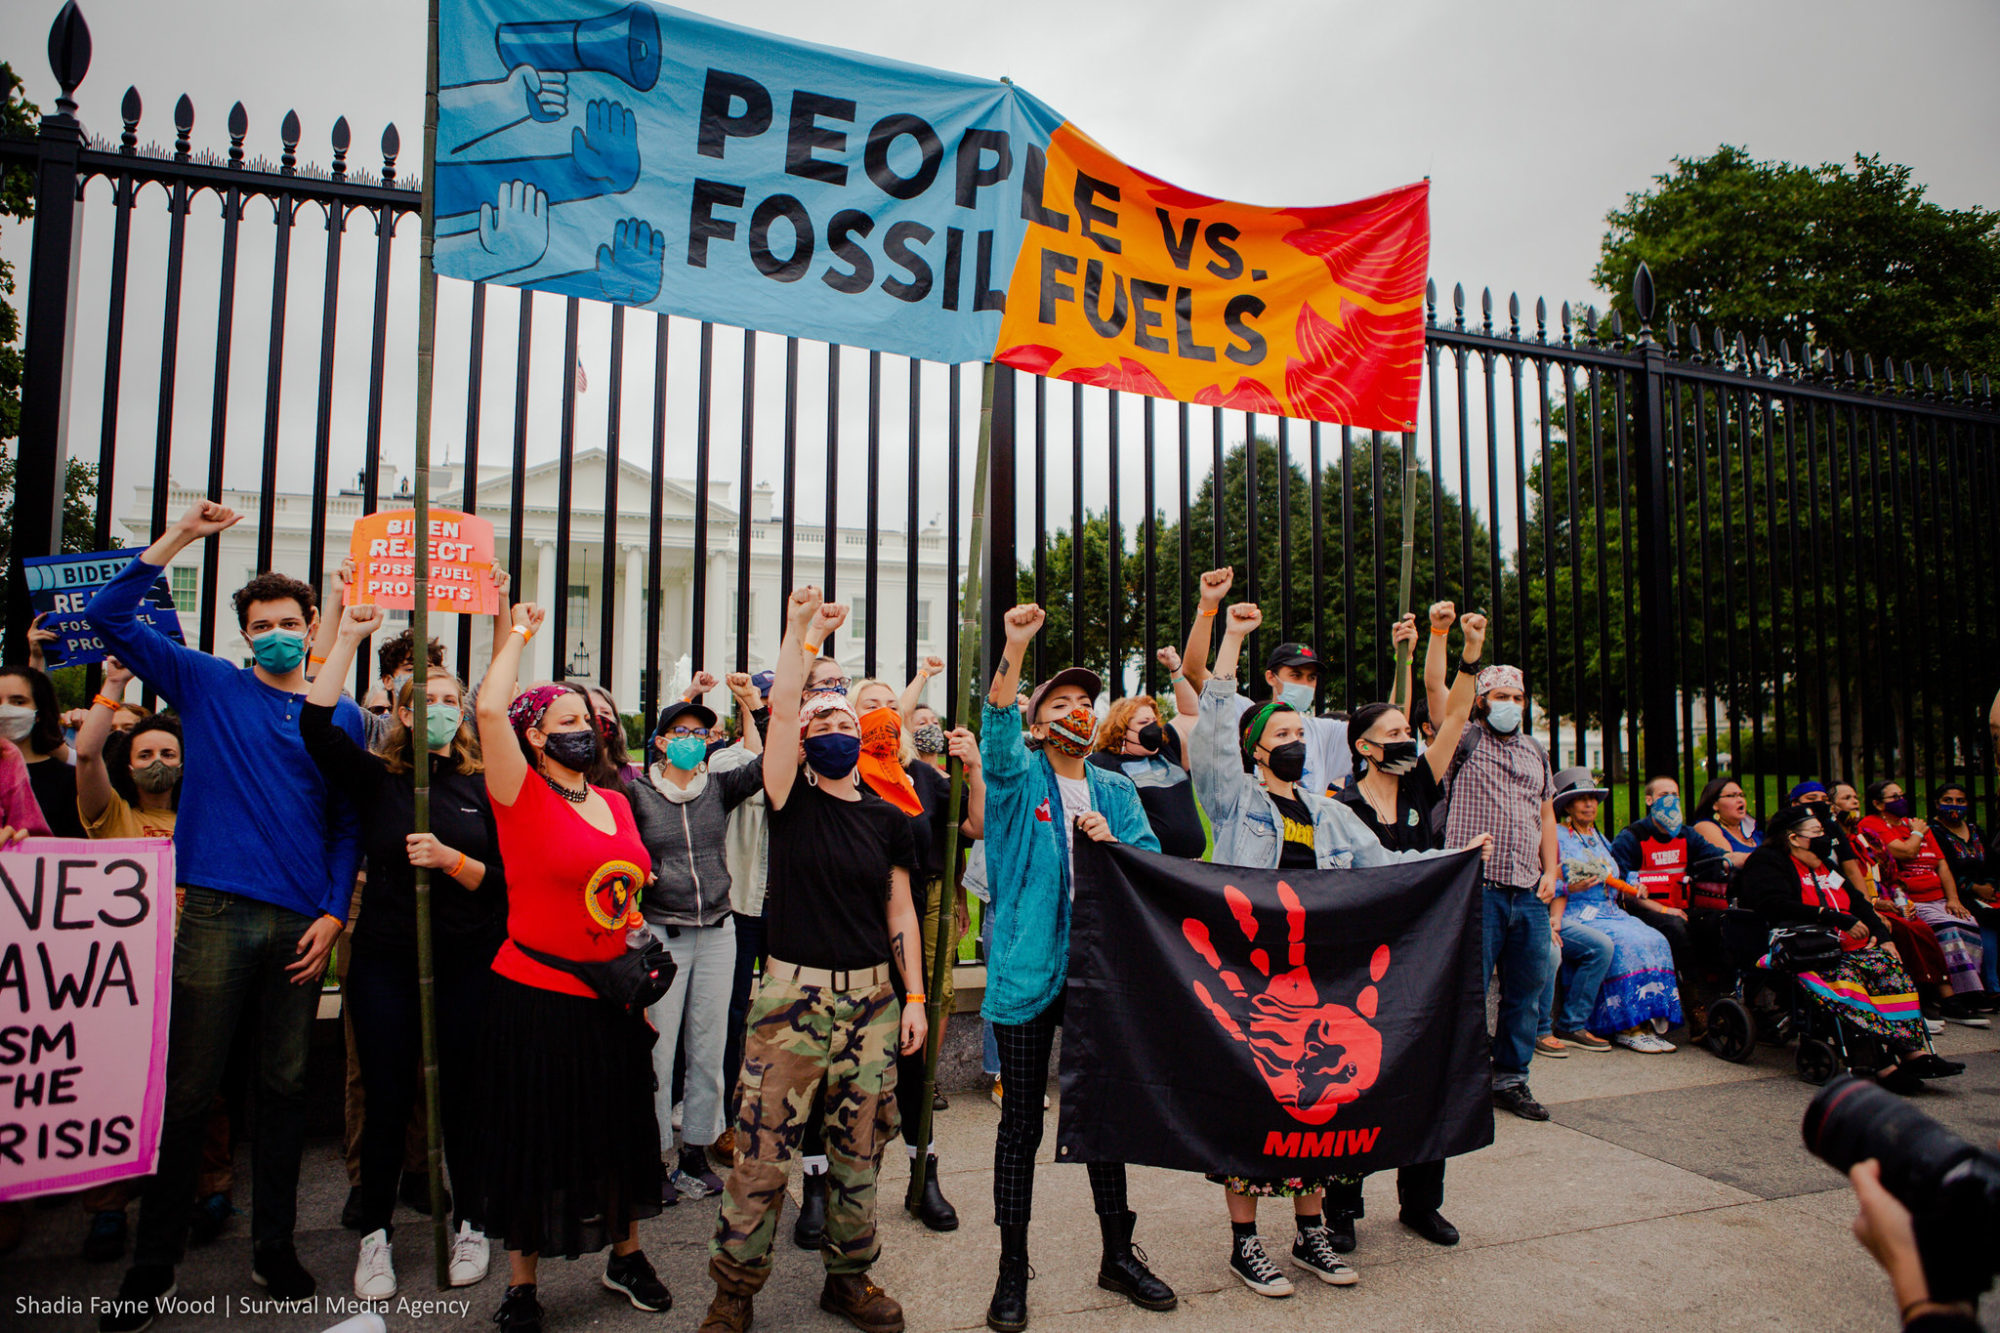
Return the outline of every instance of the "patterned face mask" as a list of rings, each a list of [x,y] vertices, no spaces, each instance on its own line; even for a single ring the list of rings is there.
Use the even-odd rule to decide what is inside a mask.
[[[913,733],[913,741],[918,753],[929,755],[943,754],[946,749],[946,735],[941,725],[936,723],[925,723],[916,727]]]
[[[1050,723],[1046,743],[1062,754],[1072,757],[1081,757],[1089,753],[1097,717],[1087,705],[1079,705],[1061,718]]]

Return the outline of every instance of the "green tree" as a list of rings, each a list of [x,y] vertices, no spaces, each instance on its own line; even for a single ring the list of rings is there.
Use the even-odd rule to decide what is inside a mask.
[[[18,437],[23,367],[18,313],[7,297],[14,293],[16,284],[12,263],[0,258],[0,441]],[[27,134],[35,131],[39,110],[23,96],[23,84],[6,62],[0,62],[0,134]],[[33,175],[22,167],[0,167],[0,218],[30,219],[34,210]]]
[[[96,529],[97,466],[71,458],[67,465],[61,551],[65,553],[85,553],[98,550]],[[0,578],[4,578],[12,565],[14,493],[16,458],[12,449],[0,450]],[[109,543],[114,548],[123,545],[114,534]]]
[[[1673,169],[1611,213],[1593,278],[1632,328],[1638,327],[1629,289],[1639,261],[1648,263],[1663,307],[1654,318],[1743,334],[1752,346],[1761,335],[1774,350],[1783,339],[1799,354],[1808,346],[1934,366],[2000,377],[2000,212],[1978,207],[1950,210],[1928,201],[1908,168],[1870,156],[1815,167],[1753,159],[1746,149],[1725,144],[1705,158],[1674,160]]]

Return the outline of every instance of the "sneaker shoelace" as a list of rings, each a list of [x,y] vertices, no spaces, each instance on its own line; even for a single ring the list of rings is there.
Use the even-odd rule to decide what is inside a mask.
[[[1279,1278],[1281,1273],[1266,1252],[1259,1237],[1245,1237],[1238,1241],[1238,1253],[1245,1267],[1260,1281],[1269,1282]]]
[[[1300,1240],[1313,1264],[1328,1269],[1338,1269],[1346,1266],[1331,1245],[1330,1237],[1326,1226],[1310,1228],[1300,1232]]]

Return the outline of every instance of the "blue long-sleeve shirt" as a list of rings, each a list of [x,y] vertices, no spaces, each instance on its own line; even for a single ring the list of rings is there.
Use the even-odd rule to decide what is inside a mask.
[[[88,606],[85,617],[113,653],[175,706],[185,738],[183,779],[175,839],[178,882],[268,902],[306,916],[346,919],[360,853],[358,819],[349,800],[331,791],[303,744],[299,722],[305,697],[266,686],[253,671],[174,642],[136,617],[136,609],[161,571],[136,557]],[[344,697],[335,710],[335,723],[360,745],[366,745],[361,709]]]

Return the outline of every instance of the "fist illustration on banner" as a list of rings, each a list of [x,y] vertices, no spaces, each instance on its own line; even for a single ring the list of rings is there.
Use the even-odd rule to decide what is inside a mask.
[[[1376,1081],[1381,1065],[1381,1037],[1371,1023],[1379,1002],[1375,984],[1365,986],[1352,1008],[1322,1001],[1305,963],[1305,909],[1289,885],[1280,880],[1276,888],[1286,914],[1286,971],[1273,976],[1268,951],[1255,945],[1262,925],[1246,894],[1234,885],[1225,885],[1225,896],[1242,938],[1252,945],[1248,960],[1258,975],[1247,981],[1223,962],[1206,923],[1194,917],[1183,920],[1183,936],[1213,971],[1222,991],[1217,995],[1200,979],[1190,983],[1197,997],[1230,1038],[1249,1046],[1260,1074],[1276,1100],[1296,1120],[1316,1126],[1331,1120],[1342,1104],[1356,1100]],[[1389,948],[1378,946],[1370,960],[1370,982],[1379,982],[1388,970]],[[1248,987],[1262,981],[1262,990],[1253,996]]]

